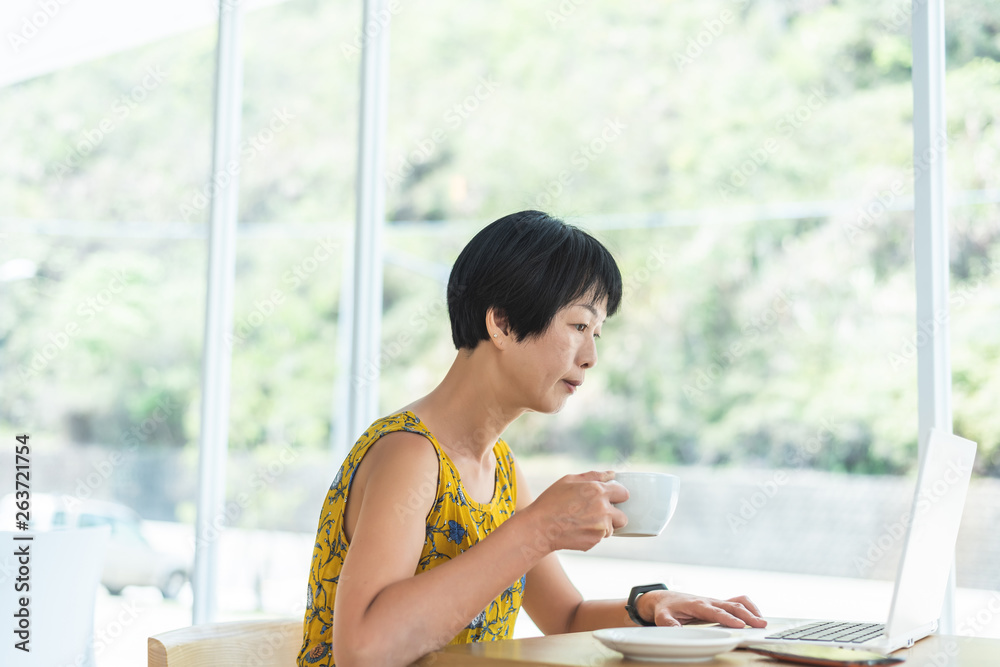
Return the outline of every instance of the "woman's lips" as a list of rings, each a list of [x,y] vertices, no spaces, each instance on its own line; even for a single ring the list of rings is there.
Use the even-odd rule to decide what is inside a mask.
[[[575,393],[577,389],[583,382],[577,382],[563,379],[562,381],[567,387],[570,393],[571,394]]]

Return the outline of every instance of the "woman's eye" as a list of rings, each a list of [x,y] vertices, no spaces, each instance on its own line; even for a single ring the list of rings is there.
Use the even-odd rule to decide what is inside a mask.
[[[584,324],[577,324],[575,325],[574,325],[577,331],[580,332],[586,331],[588,325]]]

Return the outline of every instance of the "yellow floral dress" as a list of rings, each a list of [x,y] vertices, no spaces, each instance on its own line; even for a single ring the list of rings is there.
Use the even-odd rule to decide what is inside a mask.
[[[503,440],[498,440],[493,449],[496,460],[496,475],[493,499],[487,504],[477,503],[465,494],[457,469],[434,437],[412,412],[402,412],[378,420],[362,435],[346,458],[329,490],[321,512],[309,575],[304,626],[304,641],[296,662],[301,667],[315,665],[334,667],[332,632],[335,596],[341,570],[349,546],[343,528],[347,496],[355,473],[368,450],[381,437],[391,432],[406,431],[422,435],[432,443],[438,456],[439,466],[436,499],[426,519],[426,537],[415,574],[420,574],[455,557],[474,546],[513,514],[516,504],[516,484],[512,452]],[[505,639],[510,637],[521,604],[525,579],[523,575],[496,598],[450,642],[456,644]]]

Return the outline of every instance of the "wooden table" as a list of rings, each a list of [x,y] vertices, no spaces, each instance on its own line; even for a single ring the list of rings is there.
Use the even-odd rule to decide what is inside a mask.
[[[603,667],[615,665],[652,665],[659,664],[668,666],[695,665],[702,667],[737,667],[745,665],[793,665],[786,662],[777,662],[763,656],[740,650],[724,653],[709,661],[693,662],[655,662],[627,660],[619,653],[605,647],[588,632],[447,647],[420,659],[413,667],[514,667],[564,665],[582,667]],[[936,635],[917,642],[912,648],[898,651],[892,655],[907,659],[899,667],[1000,667],[1000,640]]]

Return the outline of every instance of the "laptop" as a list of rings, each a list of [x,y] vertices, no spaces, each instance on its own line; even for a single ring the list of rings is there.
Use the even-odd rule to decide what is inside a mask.
[[[932,428],[929,441],[920,462],[916,486],[910,512],[900,518],[907,529],[887,623],[861,623],[780,619],[769,620],[768,628],[736,631],[743,636],[739,646],[764,643],[789,644],[811,643],[887,653],[909,646],[937,630],[953,560],[955,547],[977,447],[975,442]]]

